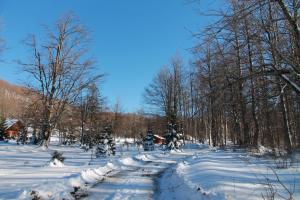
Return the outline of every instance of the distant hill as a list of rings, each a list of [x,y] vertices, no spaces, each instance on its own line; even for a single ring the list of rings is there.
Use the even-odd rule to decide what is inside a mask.
[[[8,82],[0,79],[0,112],[6,117],[14,117],[16,118],[21,116],[22,110],[27,103],[28,105],[29,100],[26,96],[26,91],[28,90],[24,87],[15,85]]]
[[[30,123],[38,121],[36,117],[40,117],[40,110],[36,111],[31,105],[34,101],[33,95],[28,96],[28,88],[12,84],[6,81],[0,79],[0,113],[4,115],[4,117],[9,118],[15,118],[25,120]],[[104,125],[108,122],[112,122],[114,129],[115,135],[120,136],[132,137],[139,138],[141,134],[145,134],[149,126],[155,129],[157,134],[163,134],[164,128],[163,120],[159,118],[148,118],[142,114],[134,113],[118,113],[118,114],[108,110],[99,113],[100,126]],[[58,128],[61,128],[62,130],[81,126],[79,110],[72,106],[67,106],[67,110],[60,121]],[[30,109],[30,112],[26,111],[26,107]],[[28,117],[32,117],[33,121],[28,118]]]

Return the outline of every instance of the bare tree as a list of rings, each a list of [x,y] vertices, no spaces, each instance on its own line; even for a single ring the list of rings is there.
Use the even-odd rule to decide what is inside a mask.
[[[100,133],[100,127],[103,126],[104,121],[102,118],[103,112],[105,108],[105,99],[100,93],[100,91],[96,83],[92,83],[88,86],[87,90],[81,92],[80,98],[78,98],[78,100],[77,107],[80,114],[79,122],[81,131],[80,132],[80,139],[81,145],[85,146],[85,148],[91,148],[98,143],[97,139]]]
[[[183,83],[184,76],[183,69],[183,63],[180,57],[176,55],[171,61],[170,67],[164,66],[158,73],[151,84],[145,89],[144,98],[146,103],[150,106],[153,111],[166,117],[167,123],[178,124],[184,112],[183,105],[184,101],[183,97],[184,81]]]
[[[86,29],[74,15],[70,14],[65,16],[58,20],[55,26],[52,30],[47,27],[47,34],[44,42],[39,43],[35,35],[31,35],[26,41],[26,45],[30,47],[31,53],[29,62],[19,62],[23,67],[24,71],[28,73],[32,79],[33,84],[29,84],[33,91],[39,94],[43,107],[42,111],[43,115],[43,122],[41,132],[42,143],[46,148],[49,143],[52,130],[56,127],[58,121],[65,110],[67,104],[71,104],[75,102],[79,95],[81,90],[87,87],[92,82],[101,77],[101,75],[91,75],[91,71],[94,63],[93,59],[88,57],[88,45],[90,41],[89,35]]]

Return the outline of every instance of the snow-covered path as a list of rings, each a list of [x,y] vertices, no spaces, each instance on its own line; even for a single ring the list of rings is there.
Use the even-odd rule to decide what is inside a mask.
[[[167,170],[176,164],[180,160],[186,159],[186,157],[190,155],[180,153],[182,154],[175,154],[169,157],[167,157],[161,154],[156,157],[148,155],[137,156],[137,159],[132,160],[128,159],[124,163],[126,164],[121,171],[111,176],[106,177],[105,179],[92,187],[88,191],[88,196],[83,199],[113,199],[117,200],[132,199],[152,199],[156,198],[156,194],[160,188],[158,180],[160,175]]]
[[[159,166],[156,166],[152,164],[148,163],[141,167],[133,167],[129,169],[120,171],[120,172],[112,176],[107,177],[104,181],[99,183],[93,187],[88,191],[89,196],[85,199],[152,199],[153,192],[155,189],[155,185],[154,180],[159,173],[166,167],[166,163]]]
[[[74,199],[73,193],[77,187],[87,194],[87,199],[122,199],[127,198],[131,199],[144,198],[152,198],[157,186],[155,181],[157,176],[170,165],[175,163],[184,158],[193,154],[193,151],[187,152],[176,152],[172,154],[166,153],[160,150],[149,152],[140,152],[133,146],[118,152],[117,156],[106,159],[96,159],[91,162],[90,157],[90,152],[85,152],[81,149],[77,147],[59,146],[51,146],[46,150],[36,146],[26,145],[16,145],[13,143],[0,143],[0,200],[17,199],[33,199],[33,192],[45,199]],[[63,166],[59,167],[53,167],[49,166],[50,154],[55,150],[64,153],[66,160]]]
[[[296,154],[294,163],[286,168],[275,168],[286,162],[260,157],[254,157],[243,151],[234,151],[230,149],[223,150],[210,148],[206,145],[194,144],[188,144],[182,152],[165,152],[157,149],[151,152],[138,151],[134,145],[119,151],[117,155],[113,157],[90,160],[92,152],[85,152],[78,147],[62,146],[52,146],[47,150],[28,145],[0,144],[0,200],[8,200],[21,199],[28,200],[34,197],[33,192],[43,199],[47,200],[76,199],[103,199],[143,199],[174,200],[179,199],[196,200],[200,199],[209,200],[238,199],[262,199],[262,195],[268,195],[269,189],[274,189],[276,199],[281,199],[279,195],[287,197],[288,193],[285,189],[276,179],[271,167],[275,170],[280,180],[293,194],[294,199],[300,199],[300,153]],[[49,165],[50,155],[55,150],[63,152],[66,160],[63,166],[55,167]],[[76,191],[82,192],[83,196],[76,196]]]

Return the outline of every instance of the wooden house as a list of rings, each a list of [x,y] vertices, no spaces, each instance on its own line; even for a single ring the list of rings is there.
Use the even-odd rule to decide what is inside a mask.
[[[164,144],[165,142],[165,138],[158,135],[154,134],[154,143],[157,144]]]
[[[21,120],[15,119],[6,119],[5,122],[5,132],[7,136],[7,137],[12,138],[17,138],[22,129],[24,129],[25,126],[24,125]]]

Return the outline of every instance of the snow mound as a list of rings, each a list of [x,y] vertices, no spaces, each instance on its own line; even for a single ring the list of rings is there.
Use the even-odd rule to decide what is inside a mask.
[[[66,166],[62,163],[62,162],[57,159],[52,160],[54,161],[50,161],[49,166],[52,167],[58,167],[58,168]]]
[[[75,186],[79,187],[78,183],[82,183],[82,182],[90,184],[93,184],[102,180],[103,180],[106,175],[118,169],[119,168],[115,165],[111,163],[107,163],[105,166],[93,169],[87,169],[82,171],[80,177],[81,181],[77,180],[76,179],[71,181],[71,183],[74,187]]]
[[[222,198],[221,198],[220,194],[217,195],[216,193],[209,191],[207,191],[197,184],[196,184],[191,181],[185,176],[187,172],[186,172],[189,167],[189,163],[185,161],[178,163],[176,169],[176,173],[179,179],[181,179],[183,185],[184,183],[185,187],[190,188],[190,189],[197,197],[197,193],[199,193],[204,197],[208,198],[209,199],[224,199]]]
[[[151,155],[143,154],[142,155],[138,155],[134,157],[138,160],[144,161],[144,162],[157,160],[157,158]]]
[[[22,200],[39,199],[47,200],[58,199],[72,199],[72,196],[70,192],[74,189],[68,185],[63,181],[64,182],[60,182],[53,184],[53,182],[46,182],[42,184],[31,190],[25,190],[23,191],[18,199]]]
[[[187,163],[185,162],[180,162],[177,166],[176,171],[179,175],[184,174],[185,170],[187,166],[186,167]]]
[[[146,155],[142,154],[143,155],[137,155],[135,158],[139,160],[146,161],[150,161],[150,160]]]
[[[150,160],[157,160],[157,157],[152,155],[145,155],[147,159],[148,158]]]
[[[170,154],[175,154],[183,151],[179,149],[172,149],[171,151],[170,149]]]
[[[133,157],[127,157],[120,160],[120,162],[121,164],[126,165],[130,165],[130,166],[134,165],[138,165],[142,164],[140,163],[132,158]]]
[[[107,165],[96,168],[89,168],[81,171],[81,173],[70,176],[60,182],[47,181],[37,186],[23,191],[19,197],[19,199],[26,200],[38,198],[37,199],[49,200],[56,199],[74,199],[72,195],[74,188],[79,188],[84,189],[91,185],[95,184],[100,181],[101,181],[107,176],[119,168],[117,166],[111,163],[105,164]],[[58,166],[57,162],[54,166]]]

